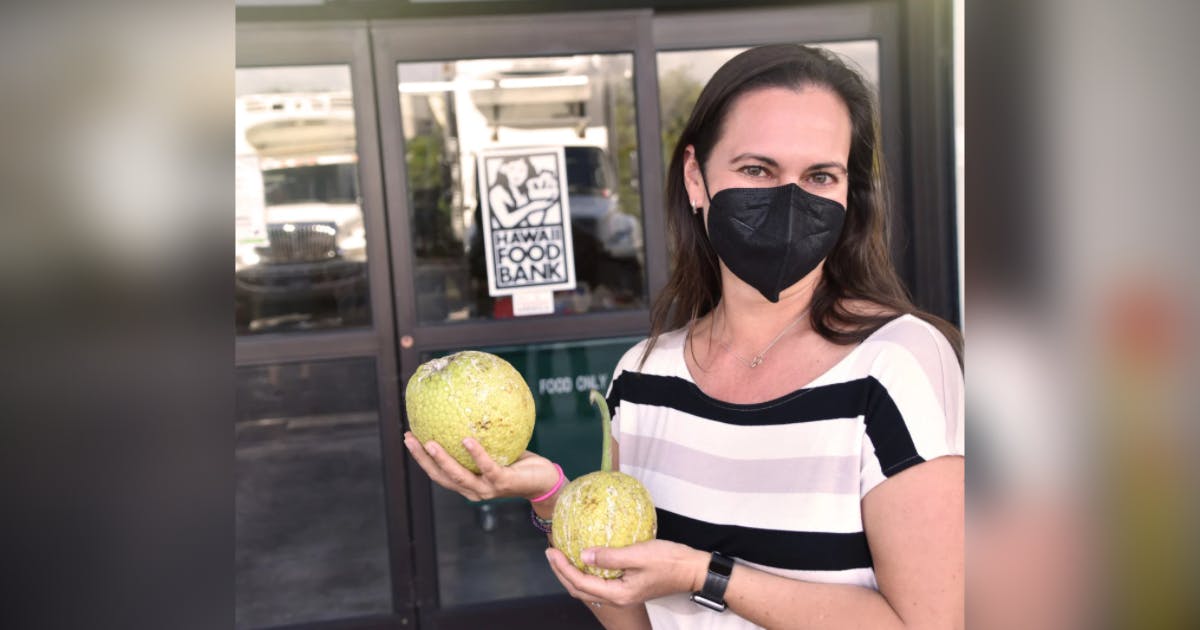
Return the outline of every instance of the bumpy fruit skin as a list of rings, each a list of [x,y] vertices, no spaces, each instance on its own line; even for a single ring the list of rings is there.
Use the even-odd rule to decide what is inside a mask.
[[[565,554],[577,568],[587,573],[609,579],[620,577],[624,571],[598,568],[586,565],[580,559],[581,551],[591,547],[620,547],[655,539],[657,527],[656,512],[649,493],[637,479],[621,472],[594,472],[575,479],[559,494],[553,514],[552,531],[552,544]]]
[[[406,386],[406,408],[412,433],[423,443],[433,439],[461,464],[476,474],[480,472],[473,459],[460,442],[468,436],[475,438],[497,463],[506,466],[516,460],[526,449],[532,436],[535,420],[535,408],[533,396],[522,375],[506,361],[492,354],[476,351],[463,351],[427,362],[418,367]]]

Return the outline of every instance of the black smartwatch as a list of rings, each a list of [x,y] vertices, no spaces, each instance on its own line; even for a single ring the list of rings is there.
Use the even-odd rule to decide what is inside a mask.
[[[727,607],[724,598],[725,593],[734,564],[732,559],[717,552],[713,552],[710,561],[706,578],[701,590],[692,594],[691,601],[717,612],[723,612]]]

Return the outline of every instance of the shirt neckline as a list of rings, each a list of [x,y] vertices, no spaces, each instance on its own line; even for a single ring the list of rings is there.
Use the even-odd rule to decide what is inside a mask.
[[[753,410],[773,407],[785,403],[814,389],[818,383],[847,363],[859,353],[862,347],[872,340],[881,332],[903,318],[913,317],[909,314],[901,314],[886,323],[858,344],[842,358],[799,388],[775,398],[755,403],[735,403],[716,398],[703,391],[694,378],[686,361],[687,329],[679,329],[680,341],[676,350],[680,368],[678,375],[687,382],[696,395],[716,405],[730,409]]]

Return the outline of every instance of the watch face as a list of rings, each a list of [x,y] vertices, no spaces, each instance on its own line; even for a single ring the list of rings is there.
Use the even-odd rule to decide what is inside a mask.
[[[723,602],[719,602],[708,599],[700,593],[693,593],[691,597],[692,601],[717,612],[723,612],[726,608],[726,604]]]

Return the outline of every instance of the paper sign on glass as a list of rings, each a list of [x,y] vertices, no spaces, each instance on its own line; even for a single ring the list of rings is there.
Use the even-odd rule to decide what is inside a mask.
[[[553,292],[534,289],[512,293],[513,315],[517,317],[537,315],[553,314],[555,309]]]
[[[546,291],[573,290],[575,286],[569,203],[567,192],[565,151],[562,146],[513,149],[494,149],[481,152],[478,159],[484,187],[480,192],[489,295],[496,297],[534,288]]]

